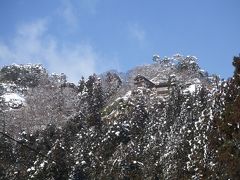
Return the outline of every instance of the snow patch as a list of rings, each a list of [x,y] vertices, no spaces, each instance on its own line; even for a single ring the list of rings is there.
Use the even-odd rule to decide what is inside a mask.
[[[195,92],[196,88],[196,86],[197,85],[193,84],[191,85],[186,89],[191,93]]]
[[[126,101],[131,97],[132,91],[128,91],[125,95],[116,99],[115,101],[117,101],[121,100]]]
[[[23,97],[16,93],[5,93],[5,94],[1,96],[8,105],[12,108],[18,108],[25,104],[25,99]]]
[[[116,134],[114,135],[119,136],[120,134],[120,132],[118,131],[114,133]]]
[[[195,91],[196,93],[197,88],[198,90],[198,85],[196,84],[192,84],[190,85],[186,88],[183,90],[183,94],[190,94],[188,93],[193,94]]]
[[[130,98],[132,92],[130,91],[129,91],[121,98],[126,101]]]

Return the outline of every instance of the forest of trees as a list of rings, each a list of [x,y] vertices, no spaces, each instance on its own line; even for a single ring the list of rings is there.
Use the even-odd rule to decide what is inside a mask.
[[[67,82],[65,75],[49,75],[42,66],[5,66],[0,71],[0,180],[24,180],[28,179],[45,180],[58,180],[111,179],[135,180],[186,179],[239,179],[240,175],[240,96],[240,57],[233,57],[233,65],[235,69],[233,76],[227,80],[220,80],[218,76],[211,76],[201,70],[194,57],[180,57],[174,58],[166,58],[162,60],[158,57],[154,58],[154,64],[137,68],[130,71],[124,77],[115,72],[110,72],[100,75],[93,74],[86,79],[81,78],[77,85]],[[138,73],[155,82],[168,81],[171,77],[172,86],[168,86],[168,93],[163,94],[158,88],[136,87],[133,82]],[[14,108],[9,105],[3,97],[7,90],[22,95],[25,99],[22,105]]]

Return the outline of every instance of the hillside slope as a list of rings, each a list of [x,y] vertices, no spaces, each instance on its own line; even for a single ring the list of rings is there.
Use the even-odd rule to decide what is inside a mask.
[[[0,178],[5,179],[152,179],[237,179],[240,175],[240,144],[238,108],[239,108],[239,89],[240,57],[234,57],[234,64],[236,68],[233,78],[226,81],[220,80],[218,76],[210,75],[200,68],[195,57],[176,55],[170,58],[161,59],[154,55],[154,64],[137,67],[125,73],[111,71],[98,75],[94,74],[86,80],[82,78],[77,85],[68,83],[64,75],[49,75],[42,66],[40,71],[36,71],[40,66],[11,65],[0,70],[1,89],[1,119],[2,123],[0,151]],[[13,75],[7,76],[13,72],[19,72]]]

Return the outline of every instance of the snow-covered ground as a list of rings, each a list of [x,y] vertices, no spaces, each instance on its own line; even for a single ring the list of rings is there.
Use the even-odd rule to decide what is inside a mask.
[[[7,105],[12,108],[18,108],[25,104],[25,100],[24,97],[23,97],[20,95],[16,93],[6,93],[1,96],[4,100]]]

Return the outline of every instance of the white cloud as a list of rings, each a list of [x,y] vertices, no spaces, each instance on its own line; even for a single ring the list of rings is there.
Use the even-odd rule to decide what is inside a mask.
[[[146,40],[146,34],[143,28],[139,26],[139,25],[135,23],[136,24],[130,24],[129,27],[129,32],[132,38],[133,37],[141,46]]]
[[[99,0],[84,0],[80,1],[81,4],[80,5],[84,7],[88,12],[92,14],[96,14],[97,10],[97,5],[99,2]]]
[[[58,15],[60,15],[65,21],[70,28],[75,29],[78,25],[78,15],[77,10],[73,3],[71,2],[73,1],[67,0],[63,0],[59,9],[58,10]]]
[[[57,11],[58,16],[62,17],[64,21],[70,30],[73,31],[77,29],[80,23],[82,18],[86,18],[84,17],[89,14],[94,15],[96,14],[97,5],[99,0],[62,0],[60,5]]]
[[[0,60],[2,64],[4,63],[5,64],[9,62],[7,61],[13,58],[11,53],[8,47],[4,44],[0,42]]]
[[[64,72],[69,77],[70,81],[76,82],[80,79],[82,75],[86,77],[94,72],[99,73],[99,69],[106,70],[106,66],[102,67],[107,62],[97,53],[95,51],[90,44],[82,42],[78,43],[69,43],[67,44],[60,41],[55,37],[48,33],[48,29],[49,23],[47,19],[41,19],[34,22],[22,24],[18,29],[10,44],[7,44],[3,42],[0,42],[0,58],[1,64],[18,63],[40,63],[45,65],[50,72],[54,72],[59,73]],[[96,69],[96,64],[99,66]]]
[[[86,77],[94,73],[99,73],[111,68],[119,67],[117,58],[111,58],[104,56],[95,50],[92,45],[83,41],[73,43],[58,39],[58,37],[53,35],[49,32],[54,22],[55,18],[60,18],[63,22],[65,26],[64,27],[63,34],[70,30],[70,32],[75,33],[79,26],[80,19],[86,17],[82,16],[87,13],[90,14],[95,14],[98,0],[62,0],[59,7],[50,15],[45,18],[39,19],[32,22],[26,22],[18,26],[15,34],[12,38],[8,40],[9,44],[0,40],[0,64],[6,64],[17,63],[21,64],[28,63],[39,63],[44,65],[51,72],[64,73],[68,76],[70,81],[77,82],[82,76]],[[111,59],[111,61],[107,60]]]

